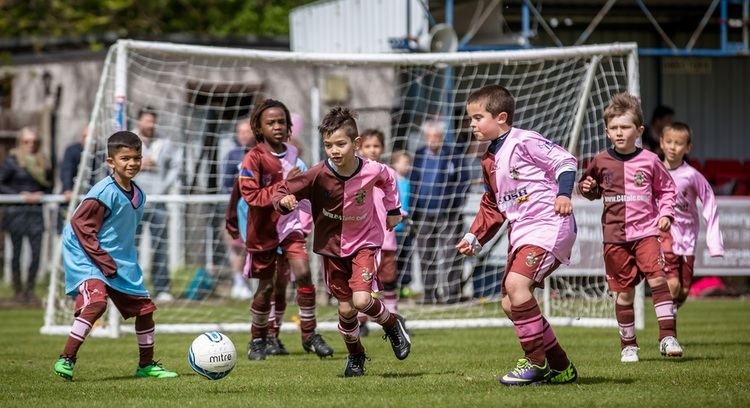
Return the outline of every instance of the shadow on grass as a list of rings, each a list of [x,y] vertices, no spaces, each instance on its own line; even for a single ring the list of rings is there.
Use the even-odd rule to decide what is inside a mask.
[[[703,361],[720,360],[720,357],[712,356],[688,356],[684,357],[677,358],[657,357],[652,358],[648,357],[639,359],[642,361],[655,362],[661,362],[670,364],[683,363],[694,361]]]
[[[681,343],[686,347],[695,346],[750,346],[750,341],[730,341],[732,342],[721,341],[717,339],[716,341],[693,341]]]
[[[610,384],[630,384],[635,382],[635,379],[625,378],[609,378],[593,376],[594,377],[580,377],[577,384],[582,385]]]
[[[373,374],[373,376],[375,376],[385,378],[403,378],[418,377],[422,377],[422,376],[431,374],[433,373],[427,373],[419,372],[417,373],[413,372],[410,372],[406,373],[391,373]]]

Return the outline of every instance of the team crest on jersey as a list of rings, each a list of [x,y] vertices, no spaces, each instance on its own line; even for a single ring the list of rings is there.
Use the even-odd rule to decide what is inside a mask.
[[[365,267],[362,271],[361,275],[363,279],[364,282],[368,282],[372,281],[373,276],[371,272],[367,269]]]
[[[529,196],[528,195],[524,195],[522,196],[521,196],[516,199],[516,203],[520,204],[528,201],[529,200]]]
[[[539,257],[536,253],[532,251],[532,252],[528,254],[526,258],[525,263],[527,267],[532,267],[539,261]]]
[[[666,265],[666,261],[665,257],[663,253],[662,253],[658,256],[657,261],[658,267],[664,269]]]
[[[355,196],[355,201],[357,205],[363,205],[365,201],[366,195],[366,191],[363,189],[362,189],[358,191]]]
[[[517,180],[519,177],[519,173],[517,169],[517,167],[513,167],[510,171],[510,177],[515,180]]]
[[[643,186],[643,185],[645,181],[645,175],[642,170],[637,170],[634,176],[634,182],[636,186]]]

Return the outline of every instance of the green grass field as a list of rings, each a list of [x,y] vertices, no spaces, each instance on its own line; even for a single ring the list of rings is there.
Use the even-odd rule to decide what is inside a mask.
[[[195,335],[158,335],[156,355],[169,368],[180,372],[181,378],[171,380],[139,379],[132,378],[137,360],[137,348],[134,336],[130,335],[115,340],[90,337],[80,352],[74,382],[66,382],[52,372],[52,366],[65,341],[63,336],[41,336],[38,332],[42,316],[41,311],[0,310],[2,329],[0,344],[3,366],[0,376],[0,406],[140,406],[281,406],[285,407],[382,406],[414,407],[461,406],[622,406],[634,407],[669,406],[750,406],[750,382],[746,376],[750,362],[750,300],[692,300],[680,311],[678,333],[686,352],[685,358],[668,360],[658,354],[653,309],[648,306],[647,329],[638,333],[641,349],[641,363],[624,365],[619,362],[619,340],[615,329],[557,328],[558,337],[579,369],[581,382],[573,385],[509,388],[498,385],[494,377],[510,368],[522,353],[511,328],[447,331],[415,331],[412,353],[406,361],[396,361],[387,343],[374,331],[364,342],[370,357],[365,378],[342,379],[345,356],[343,343],[337,333],[323,333],[336,350],[335,358],[322,361],[303,353],[296,334],[284,334],[283,339],[292,355],[254,363],[245,359],[247,335],[237,333],[230,336],[238,347],[239,363],[227,379],[208,381],[192,372],[186,362],[186,351]]]

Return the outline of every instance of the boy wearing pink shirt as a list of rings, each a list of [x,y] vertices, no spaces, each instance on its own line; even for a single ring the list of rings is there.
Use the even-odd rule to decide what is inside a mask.
[[[324,118],[319,128],[328,159],[305,172],[286,180],[274,194],[272,200],[274,207],[283,214],[294,210],[300,200],[310,200],[314,226],[313,251],[323,256],[325,280],[328,290],[338,300],[339,328],[349,353],[344,373],[345,377],[363,376],[365,372],[366,351],[360,341],[357,311],[366,314],[383,327],[396,357],[401,361],[409,355],[411,343],[403,325],[395,314],[389,312],[381,301],[370,296],[377,276],[376,259],[384,238],[383,229],[374,203],[376,187],[383,192],[382,200],[387,213],[386,228],[390,230],[401,221],[399,196],[396,187],[396,181],[385,165],[356,156],[360,141],[354,114],[346,108],[337,107],[331,110]]]
[[[672,296],[665,277],[666,266],[660,240],[661,232],[668,231],[674,216],[675,185],[666,169],[655,154],[636,146],[636,141],[644,131],[642,110],[638,98],[626,93],[621,93],[614,96],[603,113],[606,133],[613,146],[594,157],[579,182],[579,189],[583,196],[591,200],[603,198],[604,206],[602,217],[606,279],[610,290],[616,293],[615,311],[621,340],[621,363],[639,362],[633,304],[636,285],[645,277],[651,289],[659,328],[660,352],[668,357],[682,357],[683,350],[676,338],[676,322]]]
[[[702,214],[707,224],[706,240],[710,256],[724,256],[723,239],[719,226],[716,201],[710,185],[704,177],[683,159],[691,147],[691,130],[687,124],[676,122],[665,127],[661,139],[661,148],[665,156],[663,161],[676,185],[677,192],[674,208],[674,220],[669,233],[663,233],[663,247],[668,269],[666,273],[667,281],[677,308],[685,302],[692,283],[695,257],[694,253],[700,225],[698,209],[696,199],[701,201],[703,208]]]
[[[456,247],[461,254],[472,256],[495,235],[505,220],[509,220],[509,256],[502,284],[502,308],[514,324],[525,357],[518,361],[517,367],[498,379],[502,385],[527,385],[548,382],[558,384],[575,382],[578,377],[577,371],[560,345],[549,323],[543,316],[533,293],[534,288],[543,286],[544,279],[562,264],[568,263],[577,232],[570,197],[575,183],[576,159],[564,149],[535,132],[512,127],[515,104],[513,97],[506,88],[492,84],[472,93],[467,100],[467,112],[470,117],[472,132],[479,141],[492,141],[481,162],[486,192],[482,198],[479,210],[470,230]]]

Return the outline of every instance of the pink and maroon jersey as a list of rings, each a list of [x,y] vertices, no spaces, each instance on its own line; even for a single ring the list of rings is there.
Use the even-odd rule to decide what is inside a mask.
[[[706,241],[711,256],[722,256],[724,252],[723,239],[719,226],[719,218],[717,214],[717,206],[713,192],[707,180],[695,169],[684,161],[679,167],[668,171],[676,185],[677,194],[675,199],[674,212],[674,220],[671,227],[671,232],[673,239],[673,252],[677,255],[694,255],[695,245],[697,240],[700,225],[698,209],[696,199],[701,201],[703,208],[702,214],[707,223]]]
[[[348,257],[361,248],[380,248],[383,243],[383,231],[375,206],[375,187],[380,188],[384,192],[383,202],[389,215],[400,215],[400,204],[395,179],[383,164],[357,157],[358,165],[353,174],[347,177],[339,175],[328,160],[320,163],[303,173],[285,181],[273,195],[273,204],[277,210],[283,213],[287,211],[279,206],[280,199],[291,193],[299,201],[306,199],[310,200],[315,229],[314,230],[313,251],[321,255],[335,257]]]
[[[312,229],[312,218],[310,204],[309,200],[302,200],[297,207],[291,213],[287,214],[281,215],[277,223],[277,231],[279,241],[283,241],[290,234],[295,231],[302,232],[305,236],[309,235]],[[300,170],[305,171],[306,167],[303,162],[299,159],[298,150],[294,145],[288,144],[284,144],[287,148],[285,155],[280,158],[282,166],[284,179],[287,179],[289,172],[296,167],[300,167]]]
[[[621,243],[630,242],[651,236],[659,236],[660,232],[657,227],[658,219],[665,216],[674,219],[675,185],[666,168],[655,154],[649,151],[639,148],[633,153],[626,155],[619,154],[611,147],[594,157],[582,176],[581,182],[588,176],[597,181],[597,186],[590,193],[582,193],[583,196],[591,200],[603,197],[604,207],[602,216],[603,236],[604,243]]]
[[[534,245],[549,251],[561,262],[567,265],[576,236],[575,218],[571,216],[564,217],[554,212],[554,203],[558,194],[557,177],[564,172],[577,170],[576,158],[564,149],[535,132],[516,128],[512,128],[507,135],[492,142],[482,159],[482,167],[486,190],[481,202],[479,211],[470,230],[483,245],[494,236],[506,218],[509,222],[509,243],[512,249],[525,245]]]
[[[384,200],[385,194],[382,189],[376,187],[374,191],[375,199],[374,201],[378,217],[381,222],[384,235],[384,239],[381,248],[382,250],[391,251],[397,251],[397,240],[395,231],[391,230],[387,230],[386,223],[387,211],[385,207]],[[386,165],[386,169],[394,180],[397,180],[396,172],[391,167]]]
[[[239,189],[243,198],[249,205],[247,220],[247,234],[245,243],[248,252],[256,252],[274,249],[280,244],[277,229],[279,213],[274,210],[271,197],[281,184],[284,178],[284,173],[281,161],[270,149],[266,143],[259,143],[246,154],[242,162],[239,174]]]

